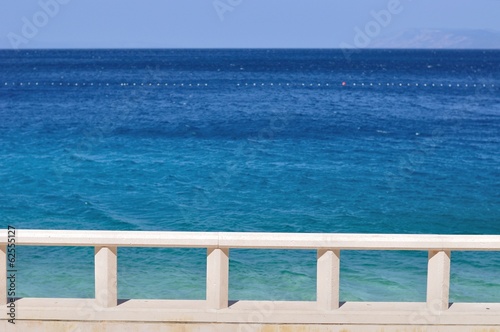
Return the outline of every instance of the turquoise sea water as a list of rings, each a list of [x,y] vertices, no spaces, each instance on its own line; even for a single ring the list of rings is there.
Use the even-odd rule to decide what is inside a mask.
[[[0,51],[0,226],[37,229],[94,229],[117,230],[391,233],[500,234],[500,51],[362,51],[346,59],[341,51],[315,50],[63,50],[59,51]],[[120,248],[119,253],[119,298],[203,298],[205,289],[205,249],[148,249]],[[272,299],[313,300],[315,296],[315,251],[231,250],[230,293],[231,299]],[[355,252],[343,251],[341,271],[341,300],[399,301],[424,301],[425,295],[427,252]],[[20,296],[93,297],[93,248],[44,248],[18,247],[18,290]],[[452,253],[451,301],[500,301],[500,253]]]

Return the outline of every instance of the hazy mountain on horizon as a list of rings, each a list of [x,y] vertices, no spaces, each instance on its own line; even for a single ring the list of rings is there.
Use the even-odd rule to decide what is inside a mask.
[[[500,32],[488,30],[469,30],[447,29],[407,29],[392,35],[374,38],[368,46],[370,48],[405,48],[414,49],[418,48],[427,49],[500,49]]]

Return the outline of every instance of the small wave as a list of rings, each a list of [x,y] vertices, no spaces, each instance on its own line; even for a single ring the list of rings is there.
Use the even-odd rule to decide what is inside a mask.
[[[76,153],[74,153],[70,155],[70,159],[80,162],[88,162],[90,163],[99,162],[97,158],[93,156],[89,155],[82,154]]]

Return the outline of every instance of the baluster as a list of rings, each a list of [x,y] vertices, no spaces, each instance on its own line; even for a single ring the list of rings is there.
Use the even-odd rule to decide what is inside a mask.
[[[337,309],[339,306],[339,288],[340,266],[340,250],[325,250],[321,249],[317,251],[317,303],[319,308],[329,310]]]
[[[113,307],[117,305],[117,247],[95,247],[95,299],[98,306],[105,307]]]
[[[209,309],[222,309],[228,307],[229,261],[229,249],[209,248],[207,251],[207,270],[206,293],[206,300]]]
[[[451,254],[450,251],[438,251],[430,250],[428,257],[428,265],[427,288],[427,305],[429,309],[439,311],[448,310],[449,300],[450,274]]]

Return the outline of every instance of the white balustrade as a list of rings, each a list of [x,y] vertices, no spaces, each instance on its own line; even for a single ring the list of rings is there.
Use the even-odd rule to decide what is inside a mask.
[[[206,298],[201,308],[200,301],[188,301],[199,308],[213,312],[226,312],[233,307],[229,305],[229,272],[230,249],[287,249],[291,250],[304,249],[317,251],[317,293],[315,306],[309,309],[316,313],[333,312],[346,309],[339,306],[341,250],[428,250],[427,292],[426,309],[432,314],[449,311],[450,268],[452,251],[500,251],[500,235],[443,235],[365,234],[237,233],[225,232],[167,232],[34,230],[16,229],[16,246],[90,246],[95,248],[95,292],[94,307],[102,310],[126,308],[127,304],[119,305],[117,290],[117,252],[119,247],[201,248],[207,248],[206,275]],[[7,231],[0,232],[0,269],[7,271]],[[7,273],[0,273],[0,304],[5,305],[7,301]],[[245,306],[241,303],[234,305],[233,312]],[[422,317],[430,317],[426,310]]]

